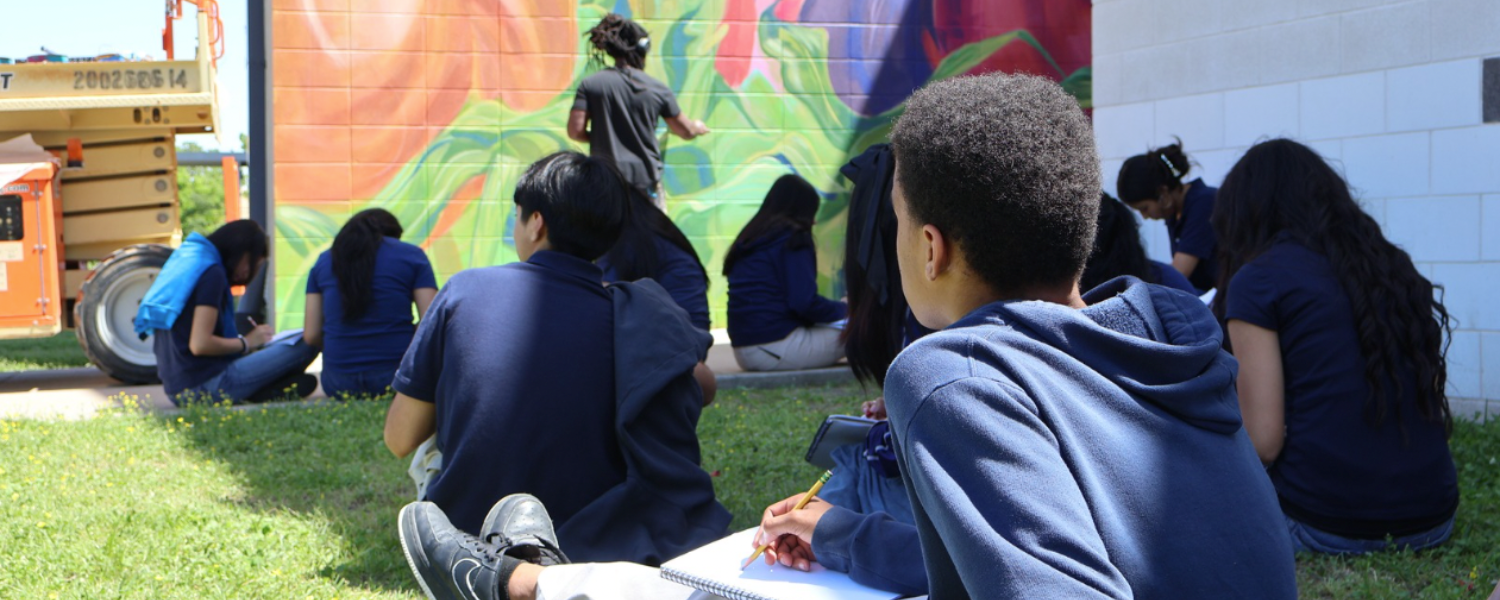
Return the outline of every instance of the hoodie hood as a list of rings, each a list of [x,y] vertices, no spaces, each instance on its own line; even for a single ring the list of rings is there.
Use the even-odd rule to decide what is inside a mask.
[[[1078,310],[1038,301],[996,303],[976,311],[953,326],[975,325],[979,320],[995,318],[1078,360],[1134,396],[1141,398],[1201,429],[1228,434],[1240,429],[1242,423],[1236,390],[1237,362],[1222,349],[1223,333],[1216,319],[1198,297],[1169,288],[1147,284],[1133,277],[1120,277],[1100,285],[1083,296],[1088,307]]]

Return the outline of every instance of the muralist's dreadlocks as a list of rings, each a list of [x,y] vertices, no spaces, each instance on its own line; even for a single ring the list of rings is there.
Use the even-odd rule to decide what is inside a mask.
[[[645,59],[650,46],[649,34],[643,27],[633,21],[615,13],[610,13],[585,34],[592,46],[591,61],[606,67],[604,58],[605,54],[629,67],[637,69],[644,69]]]

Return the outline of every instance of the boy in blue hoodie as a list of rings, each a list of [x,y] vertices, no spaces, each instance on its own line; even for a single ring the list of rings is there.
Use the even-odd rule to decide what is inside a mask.
[[[907,478],[932,597],[1291,598],[1296,596],[1293,552],[1271,487],[1242,426],[1235,393],[1236,362],[1221,349],[1221,329],[1197,297],[1126,277],[1081,295],[1077,283],[1094,239],[1099,171],[1089,119],[1056,83],[1039,77],[994,74],[936,82],[913,95],[891,136],[897,165],[892,199],[898,219],[897,250],[903,289],[919,322],[939,331],[908,346],[889,369],[885,395],[903,476]]]

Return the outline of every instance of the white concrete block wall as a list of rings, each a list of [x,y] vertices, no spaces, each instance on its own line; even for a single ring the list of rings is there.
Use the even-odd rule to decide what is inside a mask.
[[[1449,389],[1457,413],[1500,416],[1500,176],[1500,124],[1482,123],[1482,59],[1500,56],[1500,0],[1094,0],[1094,121],[1104,172],[1104,187],[1111,192],[1122,160],[1179,136],[1196,164],[1193,174],[1216,186],[1248,146],[1270,137],[1290,137],[1308,144],[1349,180],[1366,210],[1381,223],[1386,235],[1412,255],[1420,271],[1445,288],[1445,303],[1456,322],[1449,354]],[[1153,258],[1167,259],[1167,235],[1159,223],[1146,223],[1141,231]]]

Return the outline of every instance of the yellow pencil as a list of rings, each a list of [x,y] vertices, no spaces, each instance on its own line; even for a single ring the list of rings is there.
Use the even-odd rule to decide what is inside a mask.
[[[804,508],[809,501],[814,497],[824,484],[828,481],[832,474],[831,470],[827,470],[813,485],[810,489],[798,502],[792,509],[794,511]],[[745,568],[769,548],[769,542],[762,545],[747,559],[742,563],[741,570]]]

